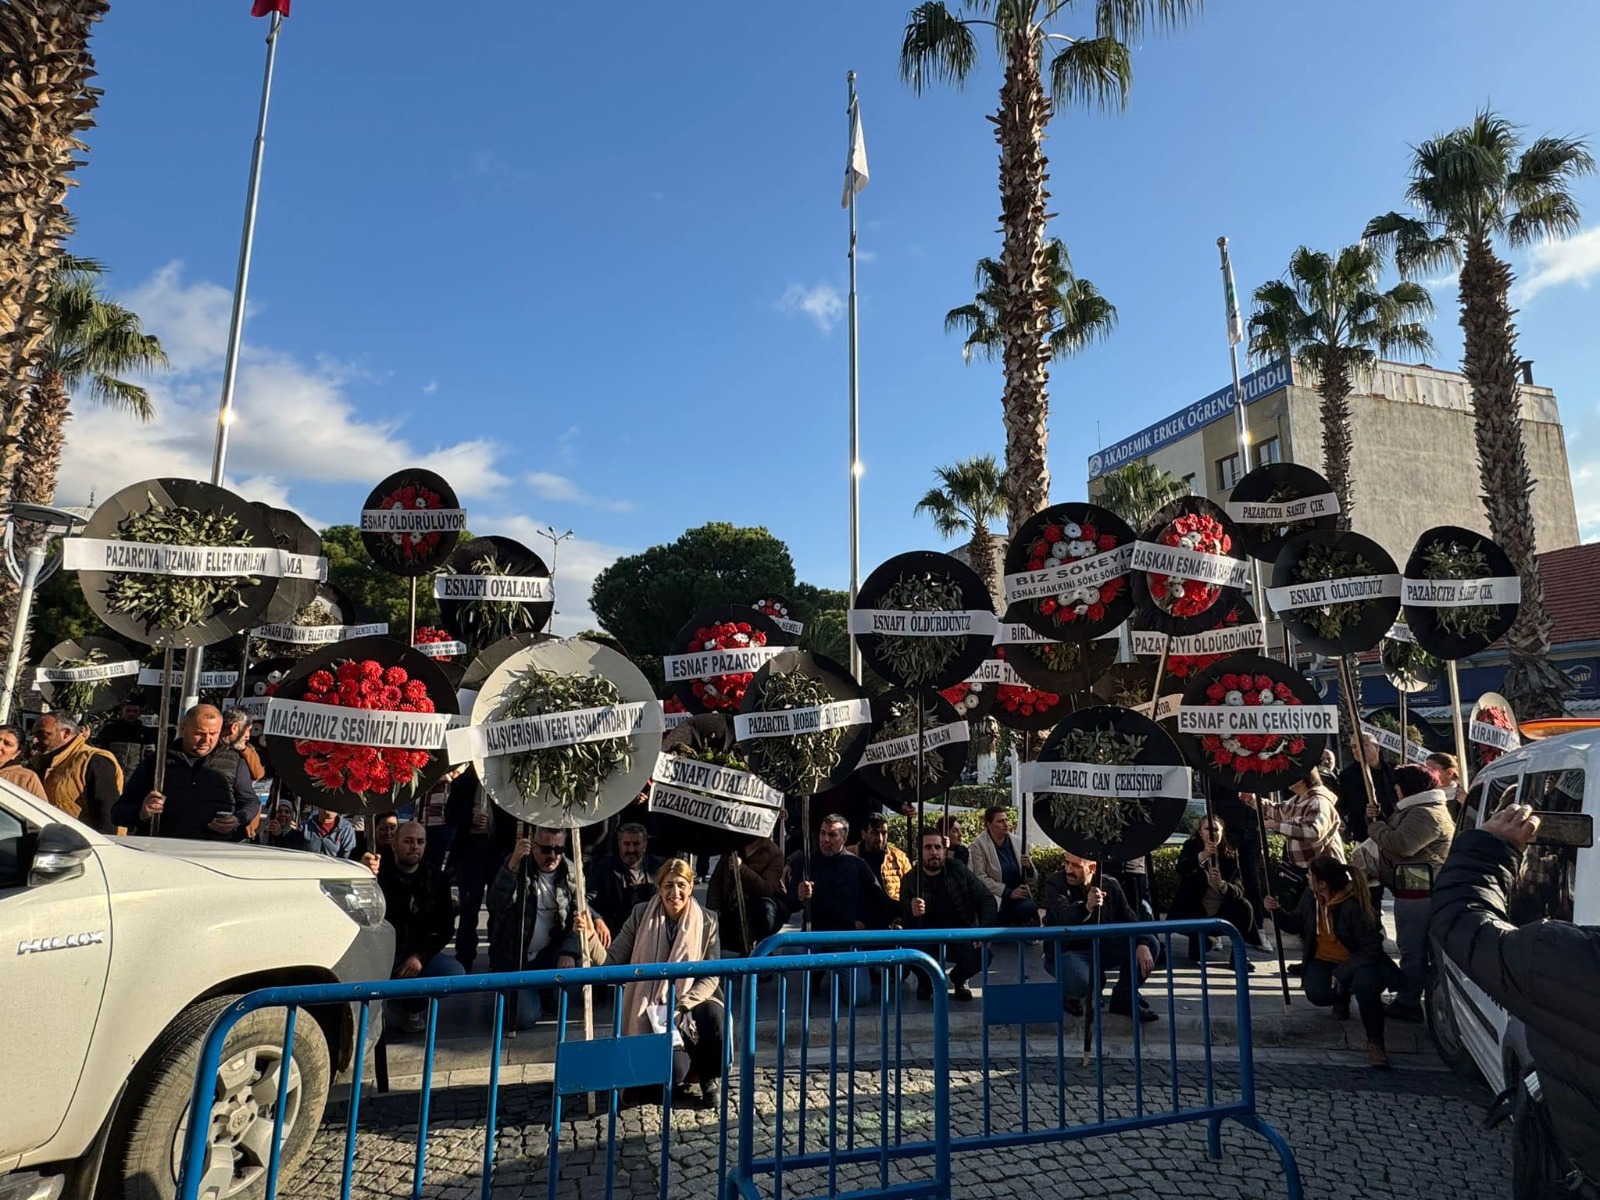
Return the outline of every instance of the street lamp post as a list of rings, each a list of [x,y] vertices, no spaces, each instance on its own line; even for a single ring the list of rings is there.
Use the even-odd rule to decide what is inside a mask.
[[[5,668],[3,689],[0,693],[0,725],[9,720],[36,588],[59,568],[61,555],[46,555],[45,548],[51,538],[70,534],[87,519],[73,511],[45,506],[18,503],[8,506],[2,537],[6,569],[21,590]],[[18,520],[43,526],[43,533],[27,552],[23,562],[19,564],[16,557],[15,533]]]
[[[558,554],[560,544],[574,536],[574,531],[570,529],[561,534],[557,535],[551,525],[537,531],[538,535],[550,541],[551,545],[549,568],[552,590],[554,589]],[[553,626],[554,618],[559,611],[553,602],[551,617]]]

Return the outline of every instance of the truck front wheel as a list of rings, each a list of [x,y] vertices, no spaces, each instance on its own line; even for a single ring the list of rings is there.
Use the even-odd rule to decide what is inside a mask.
[[[251,1011],[234,1025],[227,1037],[211,1103],[205,1172],[197,1194],[222,1200],[253,1200],[264,1195],[277,1108],[285,1024],[284,1009]],[[192,1088],[205,1035],[219,1013],[237,997],[224,996],[203,1001],[186,1010],[157,1040],[124,1103],[132,1105],[131,1119],[119,1123],[126,1133],[107,1160],[108,1168],[121,1183],[122,1200],[175,1200],[187,1131]],[[305,1154],[323,1117],[331,1076],[329,1053],[325,1037],[315,1019],[303,1008],[297,1014],[282,1123],[283,1141],[280,1162],[280,1187]]]

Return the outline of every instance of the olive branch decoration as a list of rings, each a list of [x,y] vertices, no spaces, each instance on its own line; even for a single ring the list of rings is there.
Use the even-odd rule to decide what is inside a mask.
[[[1050,798],[1050,810],[1053,817],[1061,826],[1087,838],[1107,843],[1118,840],[1129,823],[1143,815],[1143,801],[1130,798],[1054,794]],[[1148,737],[1141,734],[1120,734],[1113,730],[1074,729],[1065,734],[1060,747],[1061,761],[1120,767],[1132,763],[1145,746]]]

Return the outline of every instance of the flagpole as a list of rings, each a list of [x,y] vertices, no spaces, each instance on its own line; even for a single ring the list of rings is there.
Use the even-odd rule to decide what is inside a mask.
[[[257,125],[247,189],[247,199],[236,274],[211,474],[211,483],[219,487],[223,483],[230,427],[233,422],[233,403],[258,205],[261,171],[278,35],[284,18],[282,11],[274,10],[271,15]],[[198,686],[204,652],[196,647],[186,654],[184,681],[184,710],[193,707],[198,701]]]
[[[1249,453],[1250,442],[1239,365],[1238,348],[1244,337],[1243,317],[1238,304],[1237,294],[1226,237],[1218,237],[1217,242],[1221,258],[1221,268],[1224,279],[1236,430],[1240,461],[1239,476],[1250,470]],[[1266,625],[1267,617],[1263,602],[1260,562],[1252,556],[1253,600],[1258,619]]]
[[[857,287],[857,242],[856,187],[848,162],[846,186],[849,226],[848,273],[849,447],[849,542],[850,564],[849,600],[851,608],[855,608],[859,587],[860,556],[859,551],[859,512],[861,465],[859,454],[859,393]],[[857,122],[856,72],[847,73],[849,137],[853,159]],[[856,639],[849,638],[849,670],[858,683],[862,680],[861,654]]]

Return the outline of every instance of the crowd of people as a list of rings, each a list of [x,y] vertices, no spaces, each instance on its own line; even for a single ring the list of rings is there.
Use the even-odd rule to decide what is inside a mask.
[[[579,849],[562,829],[524,829],[491,802],[467,767],[405,809],[352,818],[280,796],[264,811],[258,784],[265,774],[246,713],[202,704],[184,713],[168,743],[159,790],[151,731],[130,702],[95,734],[66,714],[47,714],[34,724],[30,745],[16,728],[0,728],[0,775],[103,832],[265,844],[362,862],[377,876],[396,935],[395,977],[458,975],[480,969],[480,925],[487,914],[487,967],[497,971],[570,967],[580,962],[696,961],[742,955],[793,920],[818,931],[979,929],[997,926],[1058,928],[1153,919],[1148,862],[1099,863],[1070,854],[1042,879],[1000,806],[983,812],[981,833],[965,845],[952,818],[917,831],[915,860],[891,836],[887,814],[824,815],[797,851],[760,836],[709,863],[688,851],[653,853],[646,805],[634,806],[600,844]],[[1267,920],[1300,942],[1298,976],[1307,1000],[1346,1020],[1354,1002],[1365,1029],[1369,1062],[1386,1067],[1385,1020],[1419,1020],[1432,874],[1448,854],[1460,800],[1453,757],[1435,754],[1425,765],[1390,766],[1367,738],[1337,775],[1329,756],[1277,800],[1213,787],[1207,814],[1178,852],[1176,894],[1163,916],[1227,920],[1256,948]],[[1160,1018],[1132,989],[1160,966],[1160,948],[1151,937],[1133,943],[1044,940],[1044,967],[1061,984],[1064,1010],[1077,1015],[1114,974],[1108,1012],[1149,1022]],[[680,988],[679,1012],[660,1019],[661,989],[636,990],[625,1001],[628,1028],[672,1024],[683,1046],[682,1075],[705,1078],[706,1047],[721,1046],[713,980]],[[940,947],[953,999],[967,1002],[981,963],[979,944],[955,939]],[[558,996],[525,991],[516,996],[511,1021],[524,1028],[555,1014]],[[1393,905],[1399,962],[1386,953],[1380,917],[1385,898]],[[1262,851],[1261,829],[1283,837],[1283,854],[1270,865]],[[401,1027],[419,1029],[423,1008],[399,1009]],[[1197,963],[1212,948],[1191,937],[1187,959]],[[584,853],[584,894],[579,897],[574,853]],[[876,981],[862,979],[856,996],[873,996]],[[920,978],[919,996],[930,997],[932,982]]]

